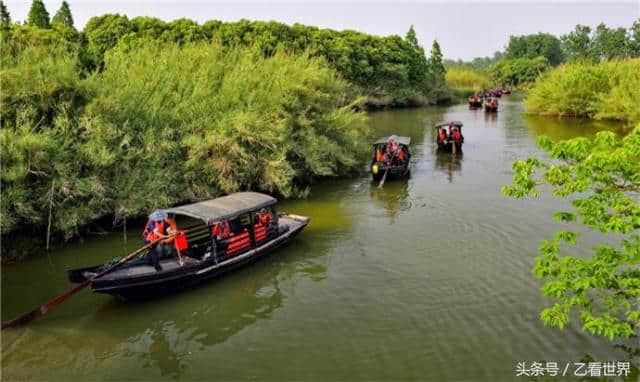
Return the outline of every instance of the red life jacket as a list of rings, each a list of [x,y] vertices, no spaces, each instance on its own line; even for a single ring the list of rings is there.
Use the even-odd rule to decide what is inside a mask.
[[[259,217],[259,223],[264,226],[268,225],[270,221],[270,217],[268,213],[264,212],[266,213],[261,213]]]
[[[150,242],[154,241],[163,236],[167,234],[166,230],[166,226],[164,222],[165,221],[163,221],[159,223],[157,222],[153,225],[155,225],[154,229],[147,236],[147,241]]]
[[[231,232],[230,230],[230,226],[228,222],[229,221],[220,221],[214,226],[213,233],[214,236],[218,236],[223,239],[227,238],[229,237]]]
[[[454,133],[454,139],[455,141],[459,141],[461,137],[460,133],[457,129]]]

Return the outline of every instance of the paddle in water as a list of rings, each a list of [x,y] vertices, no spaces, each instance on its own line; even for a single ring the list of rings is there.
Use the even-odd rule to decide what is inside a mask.
[[[114,264],[103,271],[97,274],[92,278],[86,280],[80,284],[68,290],[54,299],[28,312],[13,320],[2,323],[1,329],[21,327],[38,318],[44,315],[52,308],[60,304],[90,284],[93,279],[103,276],[111,272],[121,265],[142,253],[160,241],[176,235],[176,233],[170,235],[161,237],[153,241],[133,252],[127,256],[122,258]]]

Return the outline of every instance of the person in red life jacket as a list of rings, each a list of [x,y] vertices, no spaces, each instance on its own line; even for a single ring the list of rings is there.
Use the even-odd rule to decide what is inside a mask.
[[[444,128],[440,128],[439,130],[438,137],[439,141],[444,144],[448,139],[446,131]]]
[[[217,222],[213,229],[213,235],[219,240],[227,239],[227,238],[231,236],[231,230],[230,225],[228,220],[225,220]]]
[[[160,257],[168,251],[170,251],[170,244],[160,241],[152,246],[150,254],[150,264],[158,271],[163,270],[159,262]],[[168,235],[170,233],[168,232],[169,226],[165,220],[155,219],[153,222],[153,230],[149,232],[146,238],[146,242],[150,243]]]
[[[377,148],[376,151],[376,162],[380,162],[382,160],[383,156],[382,150],[379,148]]]
[[[456,127],[453,127],[453,138],[455,142],[459,142],[461,139],[461,135],[459,131]]]
[[[405,149],[401,147],[397,155],[398,162],[401,164],[404,164],[407,159],[407,153]]]
[[[262,209],[259,214],[258,217],[258,223],[266,227],[267,226],[268,226],[271,220],[271,215],[266,209]]]

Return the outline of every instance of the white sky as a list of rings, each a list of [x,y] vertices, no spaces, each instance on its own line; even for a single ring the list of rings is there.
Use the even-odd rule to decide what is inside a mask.
[[[141,16],[150,16],[168,20],[185,17],[201,23],[211,19],[234,21],[244,18],[251,20],[273,20],[291,24],[296,22],[336,29],[353,29],[379,35],[397,34],[404,36],[410,25],[414,25],[419,40],[428,52],[434,38],[438,39],[446,58],[461,58],[466,60],[479,56],[489,56],[498,50],[502,50],[508,41],[509,35],[545,32],[560,35],[572,30],[576,24],[595,26],[602,21],[610,27],[630,27],[634,20],[640,18],[640,0],[596,1],[535,1],[527,0],[515,1],[445,0],[383,1],[350,0],[344,1],[301,1],[238,0],[234,1],[198,0],[128,0],[68,0],[77,27],[82,28],[90,17],[107,13],[121,13],[130,17]],[[26,17],[31,0],[4,0],[13,20],[23,21]],[[62,0],[43,0],[51,17],[60,6]]]

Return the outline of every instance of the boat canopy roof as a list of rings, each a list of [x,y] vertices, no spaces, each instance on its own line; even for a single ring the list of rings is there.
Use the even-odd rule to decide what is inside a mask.
[[[398,142],[399,144],[407,146],[410,144],[411,139],[412,138],[403,136],[391,135],[392,136],[383,137],[379,138],[374,144],[374,145],[385,144],[389,142],[390,140],[394,140]]]
[[[201,202],[166,209],[165,212],[169,214],[183,215],[199,219],[208,224],[221,220],[235,218],[242,214],[273,205],[278,201],[274,198],[265,194],[254,192],[240,192]]]
[[[453,124],[457,127],[459,128],[463,126],[463,123],[460,121],[450,121],[446,122],[441,122],[435,125],[434,127],[436,128],[447,127]]]

